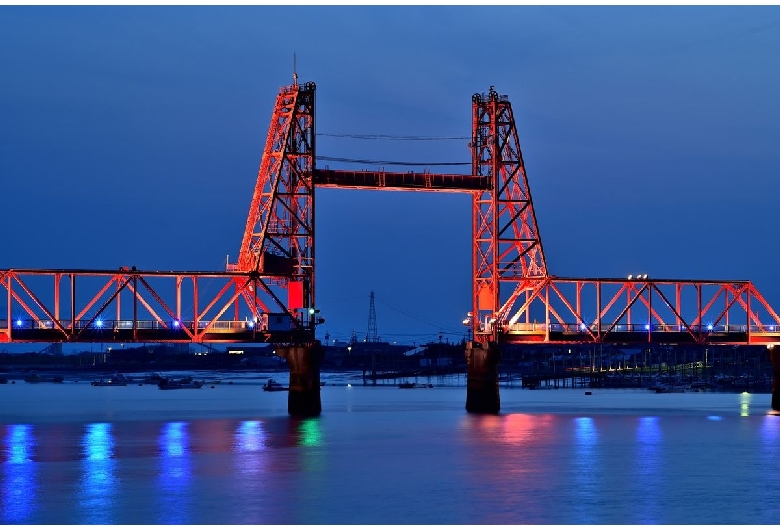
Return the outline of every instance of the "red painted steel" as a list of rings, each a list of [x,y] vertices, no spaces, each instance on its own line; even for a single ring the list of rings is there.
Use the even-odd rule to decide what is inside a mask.
[[[272,281],[255,273],[139,271],[122,267],[119,271],[91,270],[0,270],[0,296],[4,291],[8,301],[8,314],[0,317],[0,342],[303,342],[312,339],[309,312],[287,311],[271,285]],[[278,317],[284,324],[280,326],[269,322],[269,317]],[[46,288],[53,280],[57,286],[53,294]],[[63,307],[61,293],[63,286],[66,300]],[[61,279],[67,279],[67,285],[59,286]]]
[[[282,288],[287,288],[287,282],[302,283],[302,305],[297,310],[314,307],[314,189],[313,176],[315,168],[315,83],[300,85],[296,83],[281,89],[277,97],[260,166],[237,262],[226,267],[229,272],[256,272],[273,279]]]
[[[0,296],[6,299],[7,314],[0,316],[0,342],[275,342],[302,343],[312,341],[318,317],[314,297],[315,259],[314,192],[316,187],[470,193],[472,197],[472,307],[465,321],[477,340],[530,343],[612,343],[780,344],[780,317],[751,282],[633,278],[566,278],[549,276],[511,105],[491,87],[489,93],[472,96],[472,175],[316,169],[314,122],[315,84],[295,84],[279,89],[237,260],[223,272],[174,272],[119,270],[0,269]]]
[[[488,94],[475,94],[472,98],[472,174],[489,176],[493,183],[489,189],[473,193],[472,300],[471,322],[476,340],[497,340],[493,324],[512,308],[502,308],[501,284],[509,282],[520,288],[531,289],[548,275],[540,237],[511,106],[506,96],[500,96],[491,85]]]

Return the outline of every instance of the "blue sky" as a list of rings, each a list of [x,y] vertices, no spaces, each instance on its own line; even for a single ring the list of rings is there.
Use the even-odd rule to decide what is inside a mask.
[[[321,133],[469,136],[472,94],[493,87],[511,100],[550,273],[562,276],[621,277],[640,270],[658,278],[749,279],[777,310],[780,306],[777,215],[780,126],[780,7],[629,6],[398,7],[56,7],[0,7],[0,225],[4,227],[0,268],[115,268],[122,265],[159,270],[223,270],[226,255],[236,258],[277,91],[292,81],[293,52],[300,80],[317,82],[317,130]],[[463,337],[462,320],[470,305],[470,198],[459,194],[322,190],[317,195],[317,299],[331,337],[347,340],[353,329],[361,339],[367,332],[370,291],[375,291],[378,332],[385,341],[424,342],[443,335],[453,341]],[[427,142],[373,141],[319,137],[318,155],[383,160],[469,162],[467,140]],[[328,167],[357,169],[365,166],[331,162]],[[441,172],[463,172],[463,167],[441,168]]]

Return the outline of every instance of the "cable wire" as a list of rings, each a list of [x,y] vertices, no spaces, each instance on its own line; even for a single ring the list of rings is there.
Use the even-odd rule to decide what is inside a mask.
[[[317,136],[340,138],[345,138],[367,140],[389,140],[412,141],[436,141],[459,140],[469,140],[471,137],[457,136],[428,136],[406,135],[367,134],[337,133],[316,133]]]
[[[317,156],[316,159],[318,160],[349,163],[385,165],[410,166],[452,166],[471,165],[471,162],[418,162],[396,161],[361,159],[356,159],[339,157]]]

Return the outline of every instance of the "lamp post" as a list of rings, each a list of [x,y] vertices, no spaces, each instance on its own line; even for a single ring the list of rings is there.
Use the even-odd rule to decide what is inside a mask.
[[[472,312],[468,312],[466,317],[463,321],[463,325],[467,328],[467,340],[473,340],[473,335],[472,322],[473,314]]]

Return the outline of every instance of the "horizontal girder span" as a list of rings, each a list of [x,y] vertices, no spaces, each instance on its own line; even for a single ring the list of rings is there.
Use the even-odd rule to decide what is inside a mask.
[[[495,333],[502,343],[674,343],[746,345],[751,344],[780,345],[780,316],[749,281],[593,278],[571,278],[550,277],[526,280],[519,285],[494,316],[478,323],[478,333]]]
[[[314,182],[316,187],[322,188],[378,189],[398,191],[435,191],[458,192],[477,192],[491,189],[492,185],[490,177],[474,175],[420,173],[408,172],[360,171],[317,169],[314,173]]]
[[[290,302],[279,298],[273,291],[288,285],[289,278],[251,273],[172,271],[142,271],[124,267],[114,270],[64,269],[0,269],[0,342],[306,342],[311,340],[313,317],[306,308],[290,307]]]

